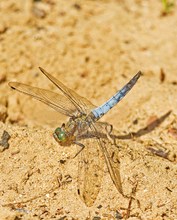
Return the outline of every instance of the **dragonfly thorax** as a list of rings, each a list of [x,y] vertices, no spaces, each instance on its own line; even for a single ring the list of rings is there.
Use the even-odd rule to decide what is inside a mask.
[[[60,127],[56,128],[54,133],[53,135],[56,141],[62,145],[70,145],[75,142],[78,136],[81,135],[87,131],[89,126],[89,120],[87,120],[87,118],[88,116],[83,114],[82,116],[78,117],[74,117],[69,119],[69,121],[65,124],[64,124]]]

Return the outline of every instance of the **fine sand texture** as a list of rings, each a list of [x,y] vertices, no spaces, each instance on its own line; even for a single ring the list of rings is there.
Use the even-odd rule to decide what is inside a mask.
[[[49,220],[53,219],[62,220],[91,220],[123,219],[136,220],[177,220],[177,72],[177,4],[165,8],[161,1],[127,0],[123,1],[115,0],[77,1],[69,0],[17,0],[0,0],[0,7],[0,220]],[[62,146],[52,137],[55,129],[68,121],[68,117],[63,115],[44,104],[30,97],[11,89],[7,84],[11,81],[23,82],[28,85],[42,88],[62,94],[60,90],[42,74],[38,67],[43,68],[74,91],[89,100],[96,106],[101,105],[120,89],[140,70],[142,75],[135,86],[121,102],[99,120],[112,124],[115,141],[106,145],[108,151],[113,146],[119,153],[121,179],[123,194],[119,193],[112,181],[103,159],[96,150],[98,141],[92,137],[79,141],[86,146],[80,154],[74,157],[80,148],[76,145]],[[100,160],[100,176],[95,176],[96,181],[94,190],[98,195],[93,204],[86,204],[79,195],[78,182],[84,187],[84,179],[87,185],[93,181],[78,170],[78,165],[83,152],[94,148],[94,163]],[[82,161],[84,166],[90,158],[86,158]]]

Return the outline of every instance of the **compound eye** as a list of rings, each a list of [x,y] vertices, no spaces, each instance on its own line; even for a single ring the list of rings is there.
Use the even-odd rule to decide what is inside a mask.
[[[58,135],[61,131],[62,133],[62,130],[59,126],[57,129],[56,127],[55,133]]]
[[[61,141],[65,141],[66,137],[65,132],[61,131],[63,132],[59,132],[61,133],[58,135],[59,140]]]
[[[60,128],[56,128],[55,132],[54,132],[59,140],[60,141],[64,142],[66,140],[66,136],[65,131],[64,131],[59,127]]]

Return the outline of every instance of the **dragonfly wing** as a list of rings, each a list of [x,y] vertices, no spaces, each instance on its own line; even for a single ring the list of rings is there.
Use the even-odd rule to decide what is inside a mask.
[[[119,152],[117,147],[116,147],[114,142],[109,133],[106,126],[110,124],[104,123],[106,124],[98,123],[92,123],[91,126],[92,130],[94,130],[94,131],[97,136],[97,141],[101,149],[104,156],[105,161],[110,175],[112,180],[118,191],[122,194],[123,194],[122,185],[121,183],[120,170]],[[100,134],[101,133],[106,133],[107,138],[103,138],[99,136]],[[102,130],[101,128],[102,126]]]
[[[74,91],[67,87],[62,83],[58,80],[43,69],[44,68],[39,67],[39,68],[44,75],[59,88],[62,93],[70,100],[78,111],[78,112],[83,113],[84,113],[88,114],[90,111],[90,109],[96,108],[95,107],[90,101],[83,97],[79,95],[75,92]]]
[[[81,198],[87,206],[92,206],[99,192],[101,186],[103,173],[103,163],[104,161],[102,152],[101,152],[97,141],[95,138],[93,139],[88,140],[81,142],[85,144],[85,147],[78,156],[79,158],[78,180],[78,192]]]
[[[16,82],[10,82],[9,85],[11,88],[28,95],[33,97],[38,100],[46,104],[54,109],[59,112],[65,115],[72,117],[73,115],[77,113],[77,110],[73,104],[69,99],[62,95],[47,90],[34,87],[24,84]]]

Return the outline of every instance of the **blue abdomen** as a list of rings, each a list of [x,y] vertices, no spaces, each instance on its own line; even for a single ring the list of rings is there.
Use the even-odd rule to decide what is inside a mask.
[[[123,88],[114,95],[106,102],[102,105],[92,110],[92,112],[97,120],[103,116],[105,114],[119,102],[132,88],[134,86],[141,75],[141,72],[139,71]]]

